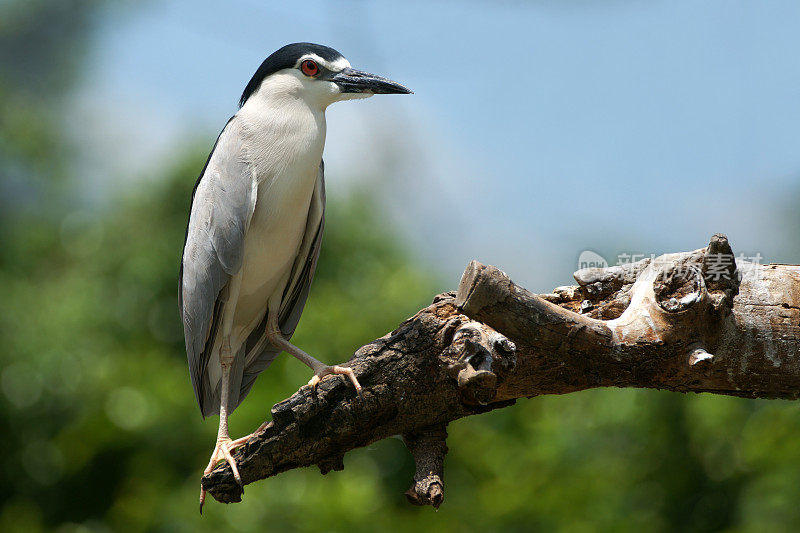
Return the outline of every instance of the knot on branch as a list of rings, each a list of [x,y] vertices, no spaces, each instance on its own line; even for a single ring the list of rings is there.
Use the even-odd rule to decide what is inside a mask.
[[[708,293],[703,275],[698,266],[691,263],[684,264],[675,262],[656,271],[653,286],[656,302],[660,308],[668,313],[679,313],[688,310],[697,305],[706,303],[708,299]]]
[[[703,260],[702,271],[711,295],[711,299],[715,309],[725,312],[733,308],[733,298],[738,294],[742,275],[738,272],[734,254],[726,236],[722,234],[716,234],[712,236]]]
[[[697,344],[691,349],[688,362],[690,366],[694,366],[698,364],[710,364],[713,360],[713,355],[709,353],[703,348]]]
[[[448,368],[451,375],[456,378],[461,399],[466,405],[485,405],[494,398],[499,384],[508,372],[512,371],[516,365],[516,345],[503,335],[482,323],[471,321],[462,316],[451,319],[444,331],[445,336],[451,337],[448,348],[444,351],[443,356],[451,361]]]
[[[403,436],[403,440],[415,460],[416,469],[412,485],[405,493],[409,502],[416,505],[430,505],[438,509],[444,498],[443,467],[444,458],[448,450],[446,443],[447,433],[445,424],[437,424]]]
[[[669,254],[661,257],[672,259],[656,265],[657,271],[654,283],[654,289],[659,305],[667,312],[680,312],[698,304],[705,305],[710,302],[714,312],[724,317],[733,306],[733,297],[738,294],[740,279],[732,249],[725,235],[715,234],[706,248],[686,254]]]

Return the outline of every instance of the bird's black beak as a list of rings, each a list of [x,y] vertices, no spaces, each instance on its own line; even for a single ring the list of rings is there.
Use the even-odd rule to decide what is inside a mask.
[[[350,68],[346,68],[341,71],[333,75],[330,80],[338,85],[343,93],[362,93],[385,94],[409,94],[413,92],[404,86],[391,80],[369,73]]]

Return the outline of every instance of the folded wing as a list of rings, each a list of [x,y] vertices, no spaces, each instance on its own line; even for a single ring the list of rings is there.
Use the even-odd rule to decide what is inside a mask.
[[[214,337],[220,321],[222,307],[228,282],[241,269],[245,237],[254,206],[253,179],[251,167],[245,158],[242,133],[234,116],[228,123],[219,136],[193,192],[191,212],[187,230],[181,266],[179,296],[191,380],[197,400],[204,415],[217,410],[219,405],[210,405],[214,398],[214,391],[208,381],[206,369],[214,344]]]

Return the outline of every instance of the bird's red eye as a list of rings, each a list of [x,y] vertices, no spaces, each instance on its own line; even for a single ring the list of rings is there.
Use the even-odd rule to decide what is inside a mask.
[[[312,60],[304,60],[301,65],[301,70],[306,76],[313,77],[319,73],[319,68],[316,62]]]

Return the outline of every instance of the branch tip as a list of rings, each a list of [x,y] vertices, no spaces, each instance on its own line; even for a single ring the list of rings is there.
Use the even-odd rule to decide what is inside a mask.
[[[411,487],[407,490],[405,494],[409,502],[415,505],[430,505],[437,509],[444,500],[443,465],[444,458],[448,450],[446,444],[447,433],[445,424],[439,424],[419,430],[415,433],[403,435],[403,440],[415,460],[416,470]]]

